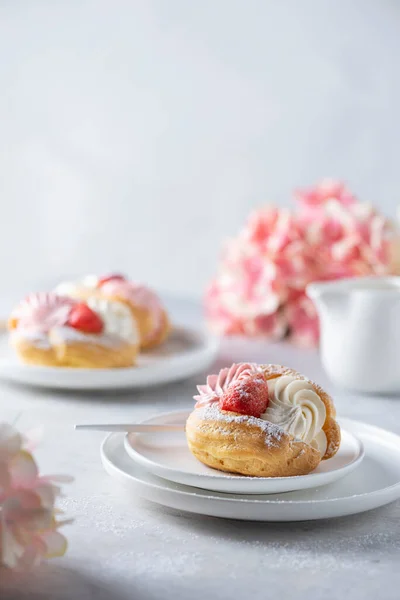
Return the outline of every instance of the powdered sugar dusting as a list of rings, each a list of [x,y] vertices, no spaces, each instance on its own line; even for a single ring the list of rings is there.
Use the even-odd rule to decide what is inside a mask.
[[[284,375],[293,375],[300,376],[300,373],[288,367],[282,365],[276,364],[263,364],[259,367],[267,375],[267,379]]]
[[[215,421],[225,423],[246,424],[257,427],[265,434],[265,444],[271,446],[277,446],[285,434],[284,430],[280,427],[268,421],[260,419],[256,417],[245,415],[237,415],[233,413],[221,411],[216,403],[211,403],[199,409],[199,416],[202,421]]]
[[[252,394],[248,389],[248,382],[246,378],[242,378],[244,379],[238,381],[237,385],[235,387],[236,391],[241,398],[245,399],[249,399],[252,395]],[[255,376],[253,381],[257,384],[261,384],[267,385],[265,379],[260,375],[261,376],[257,376],[259,375]]]

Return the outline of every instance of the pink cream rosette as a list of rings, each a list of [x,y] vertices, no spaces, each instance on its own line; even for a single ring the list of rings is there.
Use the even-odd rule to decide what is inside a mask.
[[[255,363],[239,363],[220,370],[218,374],[209,375],[205,384],[197,386],[198,394],[193,397],[197,402],[195,407],[198,408],[202,406],[218,402],[220,398],[231,384],[236,381],[243,379],[254,373],[260,372],[263,370]]]
[[[369,204],[359,202],[343,183],[327,180],[314,188],[295,192],[296,208],[291,211],[270,206],[252,212],[239,235],[227,243],[220,262],[218,274],[209,285],[205,299],[206,315],[213,329],[220,334],[258,336],[279,340],[287,335],[297,344],[313,346],[318,343],[319,335],[318,318],[312,302],[305,294],[306,285],[313,281],[368,275],[382,275],[394,273],[393,250],[398,240],[394,227]]]
[[[63,535],[57,529],[68,521],[59,519],[60,511],[55,508],[55,502],[60,493],[59,483],[72,480],[65,476],[40,476],[36,463],[29,449],[29,444],[14,427],[0,422],[0,567],[17,568],[29,567],[38,563],[43,559],[62,556],[66,552],[67,542]]]

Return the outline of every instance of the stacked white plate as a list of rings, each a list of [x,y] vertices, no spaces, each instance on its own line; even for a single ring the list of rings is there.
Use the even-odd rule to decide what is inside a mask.
[[[349,420],[341,420],[342,442],[338,454],[328,461],[323,461],[314,472],[306,476],[282,478],[255,478],[232,475],[213,470],[198,462],[188,450],[183,429],[188,413],[183,412],[160,415],[145,422],[153,424],[182,424],[182,431],[152,434],[128,434],[114,433],[108,436],[101,446],[101,458],[106,471],[134,493],[150,501],[175,509],[216,517],[260,521],[288,521],[311,520],[349,515],[369,510],[391,502],[400,497],[400,437],[387,431],[365,424]]]

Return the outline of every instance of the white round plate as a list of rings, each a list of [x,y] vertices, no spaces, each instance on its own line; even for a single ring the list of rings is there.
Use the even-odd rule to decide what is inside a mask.
[[[128,434],[125,439],[125,449],[132,459],[138,463],[151,473],[170,481],[211,491],[242,494],[270,494],[317,487],[331,483],[345,476],[358,466],[364,456],[363,444],[351,433],[342,428],[342,439],[339,451],[333,458],[327,461],[322,461],[315,471],[307,475],[288,477],[250,477],[226,473],[212,469],[203,464],[192,455],[188,448],[184,431],[165,434]],[[182,423],[182,428],[190,413],[186,411],[163,414],[145,421],[146,424],[159,424]]]
[[[109,369],[86,369],[36,366],[23,364],[13,357],[0,360],[0,379],[23,384],[54,389],[77,390],[86,390],[140,388],[167,383],[184,379],[192,376],[199,372],[208,368],[217,356],[219,345],[218,339],[202,331],[195,330],[188,327],[174,327],[169,339],[162,345],[157,348],[140,354],[136,367]],[[8,354],[13,353],[10,348]]]
[[[322,519],[360,513],[389,503],[400,498],[400,437],[382,429],[358,422],[344,419],[340,423],[347,431],[360,439],[365,447],[365,457],[361,464],[352,473],[333,483],[319,488],[271,495],[238,495],[207,491],[170,482],[151,474],[129,457],[124,448],[124,434],[116,433],[109,435],[101,445],[101,459],[107,472],[126,487],[132,494],[133,501],[138,496],[159,504],[175,509],[208,516],[255,521],[294,521]]]

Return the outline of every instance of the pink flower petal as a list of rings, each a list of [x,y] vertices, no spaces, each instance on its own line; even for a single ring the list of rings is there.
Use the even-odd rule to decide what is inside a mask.
[[[44,557],[48,559],[63,556],[67,549],[67,540],[62,534],[57,531],[49,531],[41,535],[41,539],[44,543],[46,547]]]
[[[303,294],[295,300],[288,304],[286,309],[286,313],[290,329],[291,340],[298,345],[305,346],[313,346],[317,344],[319,337],[319,322],[315,307],[311,300]]]
[[[12,477],[13,485],[19,488],[28,488],[33,485],[38,475],[38,470],[35,462],[32,456],[29,452],[22,450],[13,458],[10,464],[10,472]]]
[[[6,423],[0,423],[0,461],[6,461],[13,457],[20,449],[22,444],[22,439],[20,435],[15,428],[10,425]]]
[[[8,465],[5,463],[0,462],[0,502],[1,504],[2,497],[5,495],[11,484],[11,476],[9,472]]]
[[[63,555],[66,549],[65,537],[58,533],[58,528],[70,522],[66,519],[62,521],[57,520],[58,511],[54,507],[55,501],[60,492],[56,482],[72,481],[68,476],[55,476],[39,477],[37,465],[31,453],[21,447],[23,441],[19,433],[13,428],[7,425],[0,425],[0,569],[3,565],[13,568],[35,565],[43,558]]]
[[[318,280],[334,280],[339,278],[361,276],[373,274],[384,275],[400,268],[400,243],[396,245],[392,242],[394,229],[387,219],[375,211],[370,205],[359,202],[343,183],[330,180],[325,180],[315,187],[297,193],[298,209],[294,212],[271,207],[252,212],[245,226],[238,236],[226,245],[217,276],[213,281],[205,297],[206,316],[214,330],[223,335],[261,335],[270,339],[276,339],[284,335],[289,321],[292,340],[297,340],[309,344],[317,344],[319,332],[317,315],[312,312],[303,296],[308,283]]]
[[[32,491],[22,490],[15,490],[13,494],[7,497],[3,504],[2,509],[7,523],[12,523],[16,525],[21,526],[28,530],[41,529],[45,529],[50,526],[52,517],[52,511],[42,507],[41,497]]]
[[[41,483],[35,487],[35,494],[40,498],[41,506],[48,510],[52,510],[54,506],[56,495],[53,486],[43,483]]]
[[[12,569],[18,566],[19,561],[23,557],[25,550],[24,546],[18,542],[11,531],[5,524],[3,520],[0,525],[0,548],[1,552],[0,561],[0,569],[2,564]]]

